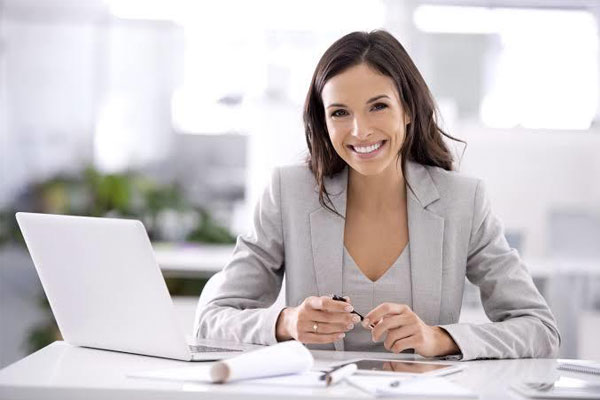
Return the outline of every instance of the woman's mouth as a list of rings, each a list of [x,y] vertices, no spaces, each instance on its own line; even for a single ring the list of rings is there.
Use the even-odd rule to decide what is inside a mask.
[[[377,155],[385,145],[387,142],[387,140],[382,140],[366,146],[360,146],[348,145],[348,146],[356,156],[362,159],[371,158]]]

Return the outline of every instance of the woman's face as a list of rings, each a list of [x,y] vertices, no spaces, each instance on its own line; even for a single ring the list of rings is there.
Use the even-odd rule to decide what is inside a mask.
[[[332,144],[340,157],[353,169],[363,175],[377,175],[389,168],[395,168],[396,158],[405,137],[405,127],[408,122],[393,80],[389,77],[381,74],[365,64],[359,64],[329,79],[325,84],[322,91],[322,99],[325,109],[326,124]]]

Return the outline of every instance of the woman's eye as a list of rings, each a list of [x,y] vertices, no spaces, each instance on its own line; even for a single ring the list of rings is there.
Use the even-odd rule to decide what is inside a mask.
[[[372,107],[376,110],[379,110],[387,108],[387,104],[383,103],[377,103]]]
[[[340,109],[335,111],[330,115],[333,117],[341,117],[347,114],[345,110]]]

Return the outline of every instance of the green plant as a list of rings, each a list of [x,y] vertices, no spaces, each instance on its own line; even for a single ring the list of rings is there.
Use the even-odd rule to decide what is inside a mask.
[[[202,223],[195,229],[189,233],[186,239],[193,242],[216,243],[214,244],[225,243],[235,243],[235,238],[228,230],[217,224],[206,210],[201,209],[197,209],[198,214],[201,216]]]

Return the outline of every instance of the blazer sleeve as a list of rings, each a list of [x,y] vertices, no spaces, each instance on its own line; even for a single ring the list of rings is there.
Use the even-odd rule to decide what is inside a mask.
[[[197,310],[194,333],[197,338],[220,339],[246,343],[265,344],[276,344],[275,326],[283,305],[275,305],[282,283],[284,271],[284,251],[282,221],[280,206],[280,171],[276,168],[272,175],[270,184],[263,193],[255,208],[253,222],[253,228],[250,233],[238,237],[232,258],[220,273],[222,279],[215,280],[216,286],[212,288],[210,298],[206,300],[206,304]]]
[[[479,287],[483,307],[491,323],[481,324],[456,324],[440,326],[452,336],[462,353],[462,360],[468,360],[482,358],[515,358],[528,357],[553,358],[557,356],[560,343],[560,337],[555,320],[546,302],[536,288],[528,271],[515,249],[511,249],[506,240],[499,219],[492,213],[489,199],[482,182],[480,180],[475,191],[474,209],[466,270],[467,279]]]

